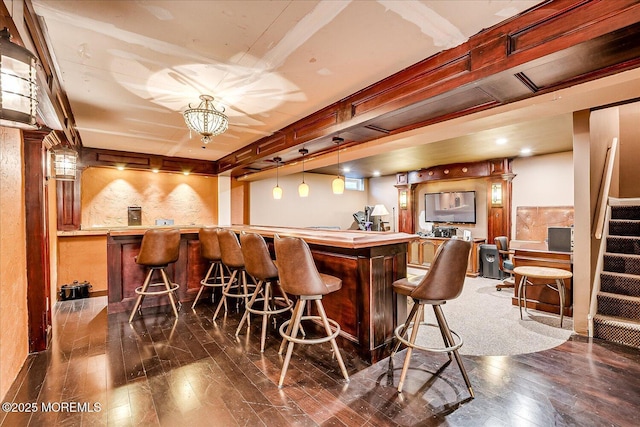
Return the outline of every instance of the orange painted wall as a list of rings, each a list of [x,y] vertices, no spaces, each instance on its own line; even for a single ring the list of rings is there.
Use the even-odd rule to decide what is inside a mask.
[[[27,288],[26,260],[25,203],[23,185],[22,137],[19,130],[0,127],[0,292],[0,396],[5,396],[27,357],[28,349]]]
[[[157,219],[173,219],[175,225],[209,225],[217,223],[217,178],[173,173],[157,173],[128,170],[120,171],[116,169],[94,167],[85,169],[82,173],[81,201],[82,209],[81,225],[83,229],[99,227],[126,227],[128,223],[127,210],[129,206],[140,206],[142,210],[142,226],[154,226]]]
[[[80,236],[58,237],[58,256],[60,261],[58,265],[57,277],[58,283],[58,291],[62,285],[71,283],[75,280],[80,282],[87,281],[92,285],[90,292],[107,291],[107,238],[105,234],[98,236]]]

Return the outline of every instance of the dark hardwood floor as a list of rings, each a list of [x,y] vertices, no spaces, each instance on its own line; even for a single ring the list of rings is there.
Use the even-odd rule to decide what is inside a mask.
[[[405,350],[395,356],[393,378],[388,375],[388,359],[369,366],[351,352],[342,351],[352,381],[345,382],[328,344],[296,347],[283,390],[276,387],[283,359],[277,353],[280,340],[271,326],[264,355],[259,352],[259,320],[252,320],[250,334],[234,335],[241,316],[234,312],[214,324],[211,320],[214,308],[210,301],[200,303],[193,311],[185,303],[176,322],[167,307],[147,310],[130,325],[126,313],[107,315],[105,297],[57,303],[54,318],[54,339],[49,351],[31,355],[3,401],[36,411],[0,413],[2,426],[92,426],[96,425],[133,426],[290,426],[382,426],[391,425],[414,426],[446,425],[454,426],[640,426],[640,356],[638,350],[576,336],[559,347],[538,353],[499,357],[463,357],[477,397],[471,401],[457,366],[444,355],[415,352],[402,395],[395,391]],[[60,402],[75,402],[78,406],[65,409]]]

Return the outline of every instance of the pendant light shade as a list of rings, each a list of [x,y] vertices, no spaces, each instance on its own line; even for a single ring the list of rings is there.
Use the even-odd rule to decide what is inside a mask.
[[[304,165],[304,157],[307,153],[308,155],[308,150],[303,148],[299,150],[299,152],[302,156],[302,180],[301,184],[299,184],[298,188],[298,192],[300,197],[308,197],[309,193],[309,188],[308,184],[305,183],[304,178],[304,174],[305,170]]]
[[[344,194],[345,184],[344,179],[340,175],[340,162],[339,158],[340,148],[340,143],[344,141],[341,137],[334,137],[333,140],[334,143],[338,144],[337,164],[338,168],[338,174],[336,178],[332,182],[332,188],[333,194]]]
[[[278,171],[279,167],[279,163],[283,160],[279,157],[275,157],[273,160],[277,163],[276,170],[276,185],[273,189],[272,193],[275,200],[279,200],[282,198],[283,192],[281,187],[279,187]]]
[[[0,126],[28,129],[34,129],[38,127],[36,120],[37,94],[36,68],[36,57],[25,48],[10,41],[10,34],[6,26],[0,33]]]
[[[220,110],[216,109],[213,103],[214,98],[209,95],[200,95],[201,102],[197,107],[193,108],[189,104],[189,109],[185,110],[183,114],[185,121],[190,130],[200,133],[202,142],[206,144],[210,142],[212,137],[224,133],[228,128],[228,119],[224,112],[224,107]]]
[[[52,156],[53,168],[51,177],[61,181],[74,181],[76,178],[78,153],[70,148],[63,147],[52,150]]]

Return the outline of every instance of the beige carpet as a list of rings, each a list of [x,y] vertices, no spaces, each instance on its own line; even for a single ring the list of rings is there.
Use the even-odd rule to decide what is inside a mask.
[[[564,317],[563,328],[559,328],[559,316],[534,310],[523,311],[523,320],[520,320],[518,307],[511,305],[512,289],[496,290],[495,286],[500,281],[479,277],[466,279],[463,291],[460,297],[445,304],[443,310],[451,329],[457,332],[465,342],[460,349],[460,354],[471,355],[489,355],[493,356],[523,354],[545,350],[558,346],[567,340],[573,333],[573,318]],[[442,338],[438,329],[421,326],[418,341],[424,346],[442,347]],[[425,321],[436,324],[432,308],[425,306]]]

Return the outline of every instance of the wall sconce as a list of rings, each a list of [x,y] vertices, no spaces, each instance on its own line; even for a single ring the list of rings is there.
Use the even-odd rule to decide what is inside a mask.
[[[308,184],[305,183],[304,178],[304,174],[305,170],[304,165],[304,157],[307,153],[308,155],[308,150],[304,148],[303,148],[299,150],[299,152],[302,156],[302,182],[298,187],[298,192],[300,197],[308,197],[309,193],[309,188]]]
[[[272,193],[275,200],[280,200],[282,197],[283,192],[282,190],[279,186],[279,179],[278,175],[279,163],[283,160],[279,157],[275,157],[273,160],[277,163],[276,170],[276,185],[273,189]]]
[[[36,120],[37,94],[36,69],[36,57],[29,50],[10,41],[11,36],[6,26],[0,33],[0,86],[1,90],[0,103],[0,126],[28,129],[33,129],[38,127]]]
[[[408,194],[407,190],[401,190],[399,194],[399,208],[402,209],[407,209],[408,205]]]
[[[345,187],[345,183],[344,179],[340,175],[340,164],[339,157],[340,147],[340,143],[345,140],[339,137],[334,137],[333,140],[334,143],[338,144],[337,162],[338,170],[338,174],[336,178],[332,182],[332,188],[333,194],[343,194]]]
[[[501,206],[503,202],[502,197],[502,183],[500,182],[496,182],[491,184],[491,202],[492,206]]]
[[[62,147],[52,150],[52,159],[53,165],[52,178],[62,181],[74,181],[76,178],[78,153],[70,148]]]

